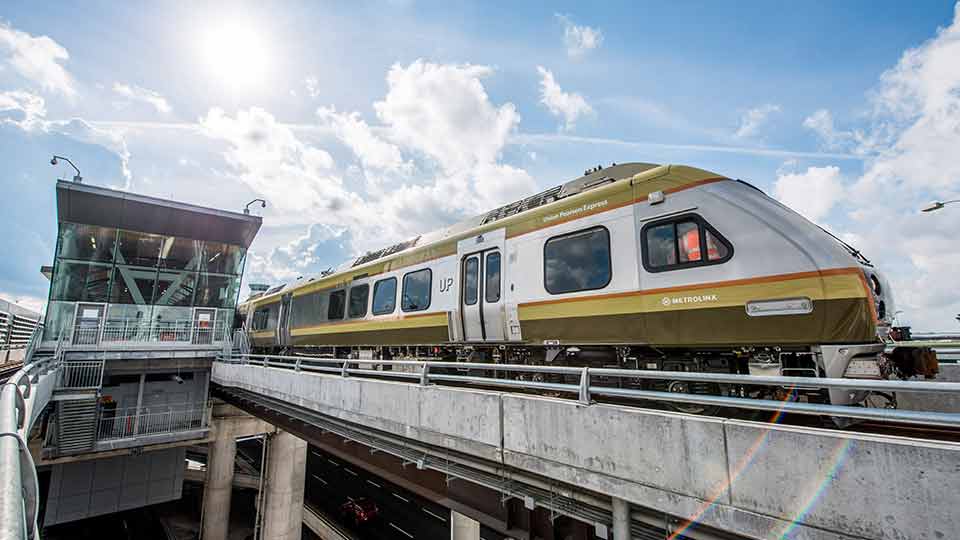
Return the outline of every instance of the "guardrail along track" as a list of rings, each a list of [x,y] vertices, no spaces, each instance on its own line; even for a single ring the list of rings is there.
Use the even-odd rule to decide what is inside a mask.
[[[849,391],[898,392],[960,392],[960,383],[938,382],[738,375],[717,373],[674,372],[602,368],[398,360],[369,360],[322,358],[305,356],[259,355],[241,354],[218,361],[306,372],[324,373],[345,377],[365,377],[401,381],[420,385],[435,384],[489,389],[522,393],[535,393],[574,399],[586,404],[596,401],[635,405],[670,402],[697,406],[771,412],[771,420],[779,420],[782,414],[828,417],[839,419],[867,421],[877,429],[882,425],[886,434],[953,440],[960,437],[960,414],[857,406],[845,406],[795,401],[792,390],[802,388],[838,389]],[[695,394],[637,388],[637,381],[676,381],[730,385],[740,388],[774,387],[784,391],[785,400],[758,399],[720,395]]]

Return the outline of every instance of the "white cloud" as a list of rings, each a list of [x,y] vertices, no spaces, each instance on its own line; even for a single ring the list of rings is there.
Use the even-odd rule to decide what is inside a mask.
[[[406,67],[396,64],[389,71],[387,78],[389,89],[384,99],[375,103],[374,108],[379,118],[388,128],[392,139],[407,148],[421,152],[439,163],[446,172],[467,172],[479,163],[491,163],[497,159],[510,133],[514,130],[520,119],[515,107],[511,102],[497,107],[491,103],[481,80],[492,73],[492,69],[487,66],[435,64],[418,60]]]
[[[124,97],[132,101],[139,101],[147,104],[151,106],[158,112],[165,114],[172,112],[172,108],[167,100],[162,95],[155,91],[138,86],[116,82],[113,86],[113,91],[119,95]]]
[[[120,160],[122,177],[125,184],[110,186],[118,189],[129,190],[132,178],[132,174],[129,165],[131,154],[128,149],[123,130],[115,128],[111,129],[95,126],[80,118],[75,118],[68,121],[52,121],[46,122],[45,127],[48,131],[60,133],[82,142],[99,145],[113,152]]]
[[[564,42],[569,57],[574,58],[579,58],[585,55],[589,51],[597,48],[602,44],[604,37],[601,31],[597,28],[575,24],[569,15],[555,14],[555,17],[563,24],[564,30]]]
[[[835,125],[833,117],[829,110],[821,109],[815,112],[803,121],[803,126],[817,134],[824,144],[829,149],[841,149],[853,139],[853,134],[850,132],[838,130]]]
[[[319,88],[319,81],[318,77],[314,76],[308,76],[304,82],[307,93],[310,97],[315,99],[320,95]]]
[[[918,210],[930,200],[960,198],[960,161],[956,158],[960,143],[960,37],[960,7],[958,3],[953,22],[925,43],[904,53],[896,65],[884,73],[871,97],[873,108],[863,127],[847,130],[836,129],[829,115],[816,113],[805,125],[821,134],[825,141],[839,141],[867,157],[864,172],[847,191],[849,221],[833,227],[856,238],[857,244],[890,277],[898,298],[898,308],[905,310],[900,319],[909,323],[917,330],[956,330],[955,314],[960,313],[960,299],[956,287],[956,268],[960,266],[960,251],[955,249],[957,232],[960,228],[960,211],[950,207],[932,214],[921,214]]]
[[[814,222],[822,222],[832,208],[843,198],[845,190],[842,177],[839,168],[834,165],[824,167],[809,167],[804,173],[790,173],[780,172],[775,183],[775,194],[777,199]]]
[[[366,168],[393,171],[410,170],[411,164],[404,162],[400,149],[395,145],[378,137],[357,112],[348,114],[344,113],[339,113],[332,107],[322,107],[316,112],[322,125],[330,126],[340,140],[350,147]]]
[[[341,177],[335,173],[333,157],[324,150],[306,144],[295,135],[289,127],[280,124],[270,112],[254,107],[230,117],[222,109],[213,108],[199,121],[206,136],[224,141],[229,145],[224,157],[243,182],[265,198],[277,209],[290,212],[312,212],[303,218],[326,216],[331,217],[343,206],[343,199],[350,196],[343,188]]]
[[[552,114],[563,118],[564,122],[561,128],[568,131],[574,129],[577,120],[583,116],[593,114],[593,110],[581,94],[564,92],[556,81],[553,73],[542,66],[538,66],[537,69],[541,77],[541,97],[540,102],[548,108]]]
[[[740,125],[735,133],[736,137],[743,138],[754,136],[762,125],[766,123],[772,113],[780,112],[780,106],[775,104],[765,104],[748,110],[741,116]]]
[[[212,109],[201,121],[205,135],[226,143],[225,159],[238,179],[271,202],[270,212],[281,213],[287,226],[302,226],[308,230],[299,240],[277,246],[265,255],[251,256],[251,268],[260,268],[257,275],[274,282],[314,272],[331,263],[320,256],[316,245],[329,249],[331,241],[344,244],[343,253],[359,253],[434,230],[534,192],[537,185],[525,170],[500,162],[501,152],[520,119],[513,104],[492,104],[481,81],[493,71],[487,66],[434,64],[418,60],[408,65],[394,65],[387,74],[388,91],[374,106],[379,124],[370,125],[357,113],[341,113],[329,106],[317,110],[318,123],[310,133],[310,142],[263,110],[251,109],[230,116],[220,109]],[[314,145],[315,134],[332,135],[358,158],[362,167],[337,165],[327,150]]]
[[[38,129],[43,129],[46,113],[45,102],[42,97],[23,91],[0,92],[0,123],[7,123],[15,125],[27,131]]]
[[[61,64],[69,59],[69,54],[65,48],[47,36],[36,37],[12,27],[8,24],[0,22],[0,53],[6,53],[5,61],[20,75],[38,85],[45,91],[58,92],[70,98],[76,94],[73,79]]]

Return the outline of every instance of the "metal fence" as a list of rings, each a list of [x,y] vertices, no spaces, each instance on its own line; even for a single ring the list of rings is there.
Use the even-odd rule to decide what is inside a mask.
[[[94,325],[74,325],[70,341],[72,346],[83,346],[96,345],[105,347],[116,346],[141,345],[167,346],[172,345],[210,345],[219,344],[231,338],[225,320],[213,323],[182,321],[178,322],[144,324],[138,321],[108,319],[105,323]]]
[[[204,404],[192,403],[185,404],[166,406],[166,410],[160,411],[141,410],[139,414],[134,410],[124,410],[119,414],[101,409],[97,435],[98,440],[106,440],[126,438],[136,436],[171,433],[207,428],[208,407]]]
[[[342,377],[355,376],[411,382],[426,385],[477,386],[523,392],[538,391],[575,399],[586,405],[599,398],[618,401],[668,402],[707,407],[723,407],[881,421],[890,421],[929,426],[960,427],[960,414],[802,402],[792,399],[794,389],[835,389],[886,393],[907,392],[941,392],[960,393],[960,383],[946,382],[773,376],[577,367],[398,360],[394,361],[323,358],[318,357],[238,354],[231,357],[220,357],[217,361],[298,371],[335,374]],[[640,381],[657,381],[727,385],[745,390],[767,387],[783,389],[788,399],[778,400],[643,389]]]
[[[60,375],[57,386],[59,389],[82,390],[98,389],[102,386],[102,382],[105,362],[102,360],[86,360],[82,361],[65,361],[60,364]]]

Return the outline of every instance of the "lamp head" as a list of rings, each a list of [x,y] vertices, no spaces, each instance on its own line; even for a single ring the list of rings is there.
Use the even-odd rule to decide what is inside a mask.
[[[925,207],[920,210],[923,212],[931,212],[942,209],[946,205],[942,202],[938,201],[934,201]]]
[[[50,164],[56,166],[58,162],[56,156],[55,156],[50,160]]]

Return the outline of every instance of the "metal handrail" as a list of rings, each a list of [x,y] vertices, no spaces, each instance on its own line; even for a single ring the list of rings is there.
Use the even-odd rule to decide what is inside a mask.
[[[860,419],[899,422],[919,425],[960,427],[960,414],[784,401],[625,388],[596,384],[596,379],[682,381],[737,385],[745,387],[816,388],[886,392],[937,392],[960,393],[960,383],[944,382],[743,375],[716,373],[682,372],[558,366],[544,366],[411,360],[386,360],[344,359],[302,356],[240,354],[235,356],[217,358],[220,362],[333,374],[343,377],[356,376],[419,382],[419,384],[445,383],[527,390],[541,390],[575,395],[582,404],[589,404],[596,397],[669,402]],[[435,373],[436,368],[455,369],[462,372],[478,371],[520,372],[535,375],[564,375],[576,378],[577,383],[498,378],[483,374],[475,375]],[[388,366],[407,370],[379,370],[377,366]]]
[[[168,405],[165,411],[146,412],[142,411],[105,417],[101,411],[97,435],[98,440],[106,440],[176,432],[207,427],[207,412],[209,407],[203,403],[186,403],[174,405]]]
[[[59,389],[82,390],[101,389],[105,364],[105,360],[100,360],[67,361],[60,363],[60,374],[57,387]]]
[[[52,391],[49,377],[57,378],[59,370],[60,354],[42,358],[35,358],[37,333],[30,339],[33,346],[25,357],[23,367],[4,384],[0,393],[0,539],[30,540],[38,537],[39,486],[35,467],[26,440],[36,420],[49,401]]]
[[[97,324],[88,326],[77,324],[71,325],[68,343],[71,347],[96,345],[101,346],[136,344],[183,344],[210,345],[230,340],[229,329],[225,321],[217,321],[209,323],[194,321],[146,322],[108,319]]]

